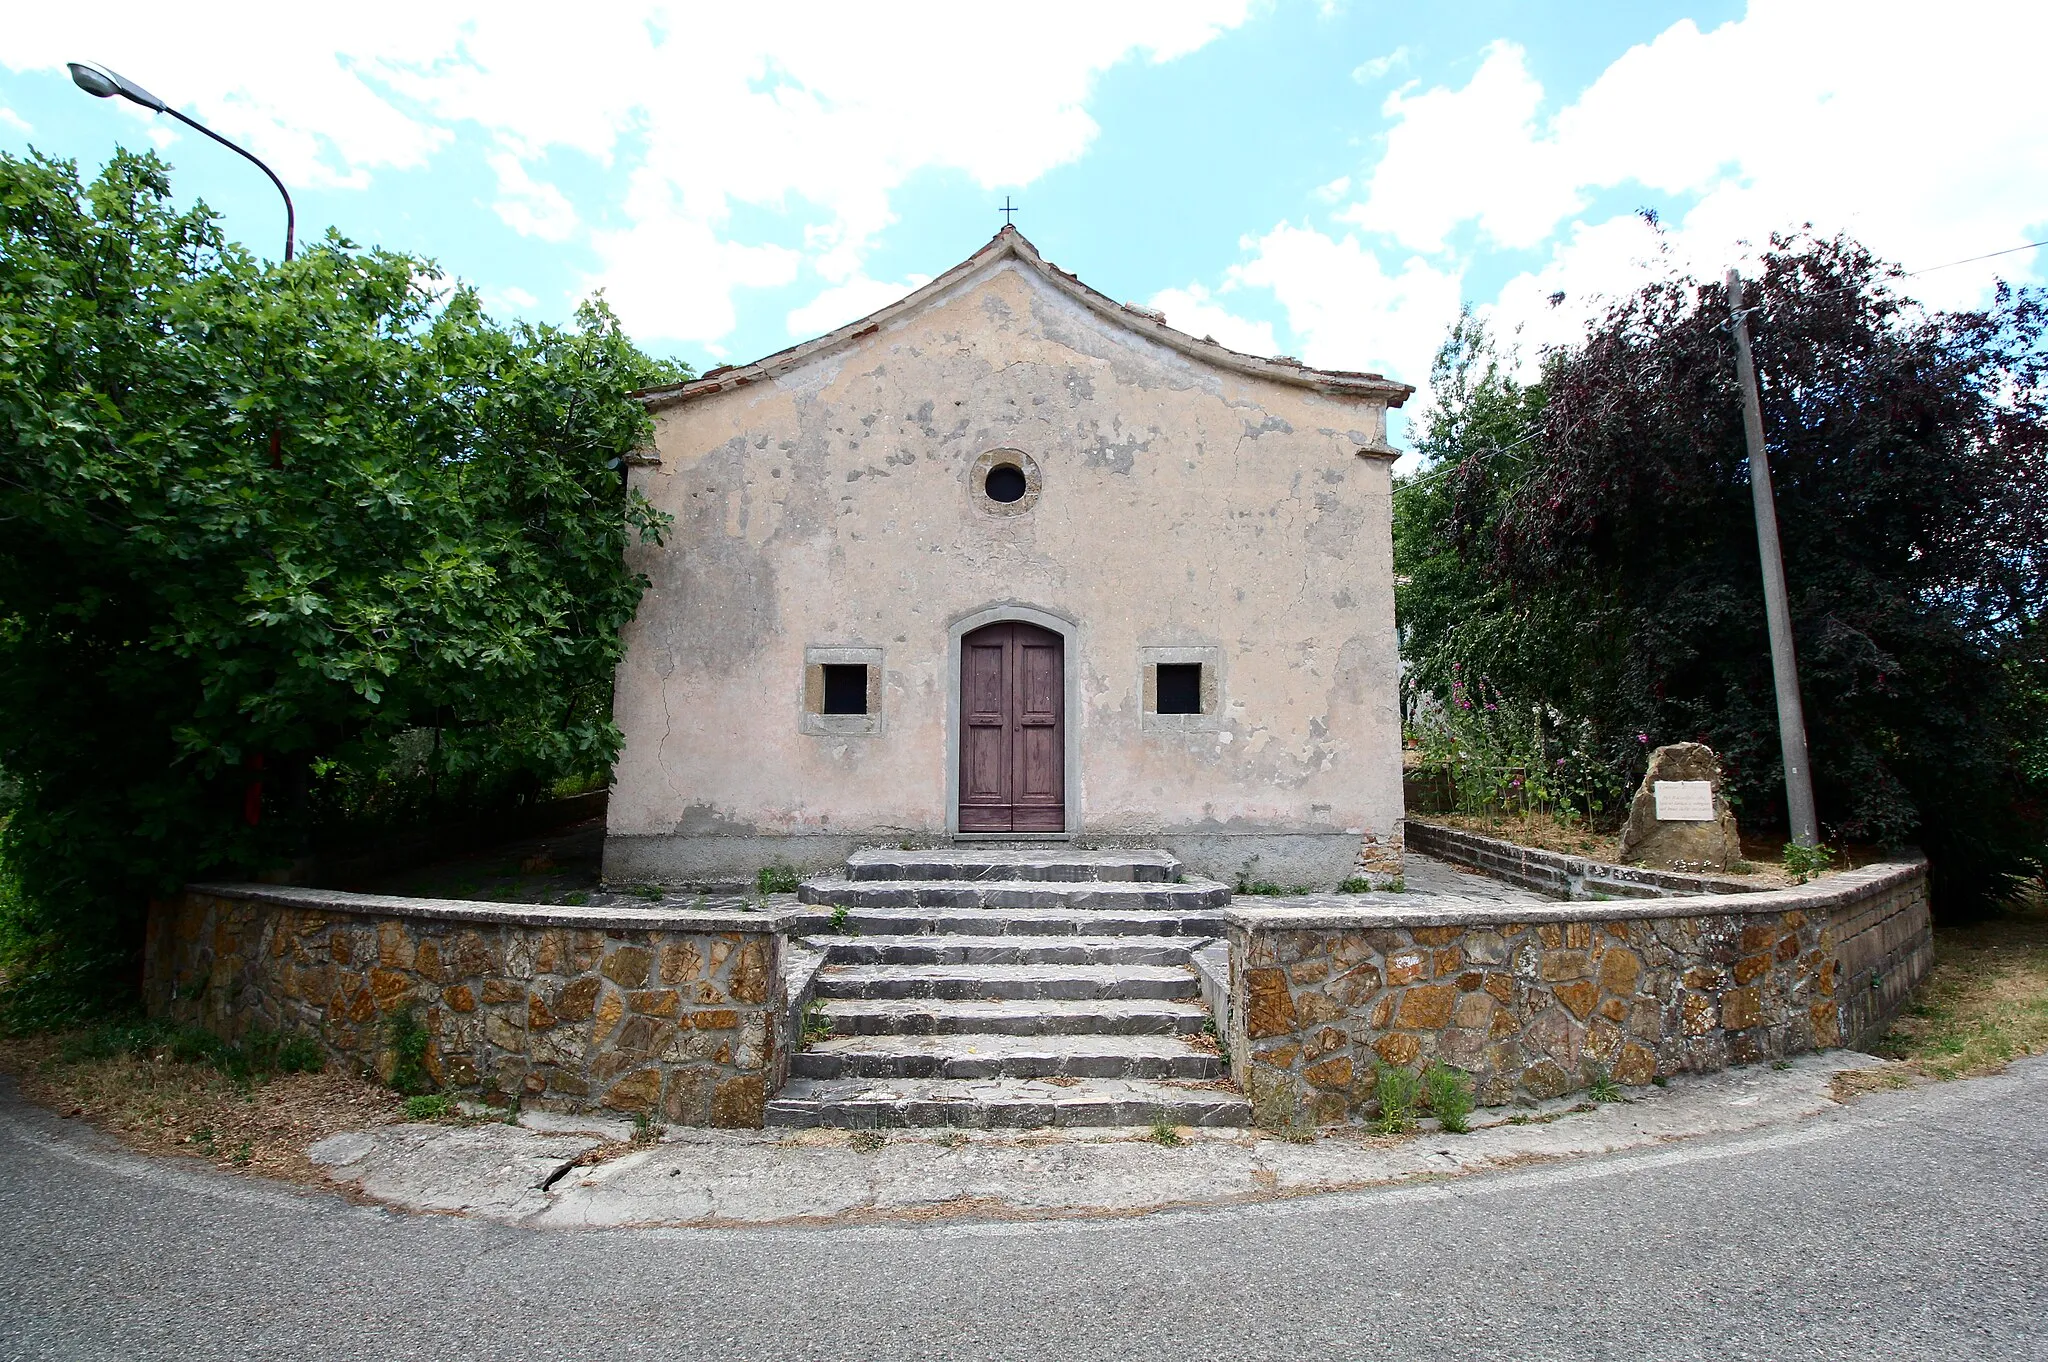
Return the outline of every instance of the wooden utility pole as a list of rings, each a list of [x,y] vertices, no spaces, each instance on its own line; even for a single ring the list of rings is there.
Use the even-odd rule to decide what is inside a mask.
[[[1793,843],[1806,848],[1817,845],[1818,835],[1803,715],[1773,492],[1741,277],[1731,268],[1725,278],[1735,344],[1754,508],[1760,554],[1779,723],[1789,821]]]

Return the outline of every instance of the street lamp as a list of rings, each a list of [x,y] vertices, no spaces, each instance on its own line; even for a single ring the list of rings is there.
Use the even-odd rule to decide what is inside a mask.
[[[156,113],[165,113],[249,160],[264,172],[284,199],[287,216],[287,228],[283,259],[289,262],[293,257],[293,240],[295,233],[295,212],[288,192],[279,177],[262,161],[252,153],[190,117],[167,105],[163,100],[116,73],[87,63],[71,62],[68,66],[74,83],[87,93],[100,98],[119,96]]]

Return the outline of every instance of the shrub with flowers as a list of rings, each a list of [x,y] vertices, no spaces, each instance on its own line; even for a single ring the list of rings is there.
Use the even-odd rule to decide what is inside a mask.
[[[1460,664],[1452,664],[1450,692],[1440,703],[1422,708],[1414,724],[1425,767],[1449,792],[1457,811],[1468,815],[1548,813],[1566,825],[1593,820],[1618,803],[1629,789],[1629,774],[1597,754],[1591,722],[1572,719],[1547,705],[1510,699],[1485,676],[1467,677]]]

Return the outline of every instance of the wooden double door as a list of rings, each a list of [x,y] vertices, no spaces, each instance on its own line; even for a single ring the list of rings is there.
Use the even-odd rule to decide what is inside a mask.
[[[959,827],[962,832],[1065,831],[1064,640],[1056,633],[1029,624],[1010,622],[983,627],[962,638]]]

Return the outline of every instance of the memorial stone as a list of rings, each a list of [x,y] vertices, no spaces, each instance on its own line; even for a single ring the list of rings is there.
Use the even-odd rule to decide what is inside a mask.
[[[1741,857],[1737,824],[1723,794],[1719,760],[1712,749],[1702,744],[1683,743],[1660,747],[1652,753],[1646,774],[1634,797],[1621,837],[1620,858],[1623,863],[1684,872],[1724,871]]]

